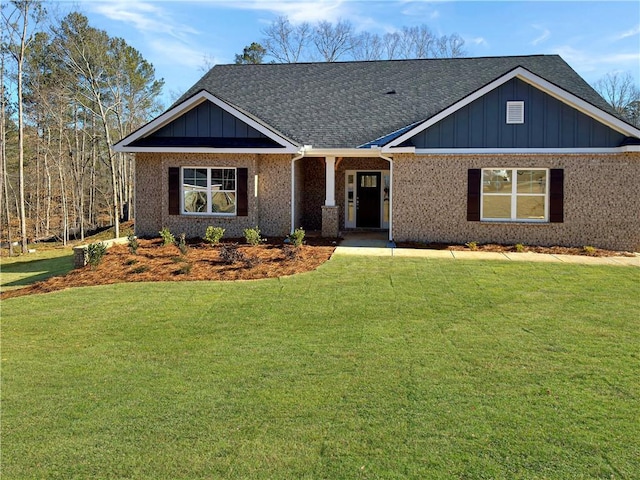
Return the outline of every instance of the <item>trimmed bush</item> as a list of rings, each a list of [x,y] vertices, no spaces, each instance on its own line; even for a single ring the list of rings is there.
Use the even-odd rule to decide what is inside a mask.
[[[305,231],[300,227],[296,229],[295,229],[293,233],[292,233],[288,236],[290,243],[296,247],[301,247],[299,246],[303,245],[305,235]]]
[[[167,246],[170,245],[175,244],[175,238],[173,234],[171,233],[167,227],[163,227],[163,229],[159,231],[159,234],[163,241],[163,246]]]
[[[250,228],[244,229],[244,233],[245,239],[247,244],[254,246],[259,245],[262,240],[260,230],[257,225],[255,228]]]
[[[208,242],[212,245],[217,245],[220,241],[225,233],[225,229],[221,227],[208,226],[205,233],[204,240]]]
[[[85,255],[86,263],[90,265],[93,270],[101,263],[102,259],[106,252],[107,248],[106,244],[101,242],[89,244],[86,248]]]

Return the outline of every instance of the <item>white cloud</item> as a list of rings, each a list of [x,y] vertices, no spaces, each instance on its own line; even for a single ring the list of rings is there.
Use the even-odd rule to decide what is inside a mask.
[[[109,1],[96,1],[83,3],[85,7],[112,20],[119,21],[131,25],[142,33],[164,34],[179,39],[183,40],[191,35],[198,34],[198,31],[188,25],[177,22],[174,17],[158,4],[147,1],[115,0]]]
[[[163,59],[168,64],[173,66],[177,65],[187,67],[194,70],[200,68],[206,63],[217,63],[219,60],[208,55],[200,49],[178,42],[168,42],[162,39],[150,40],[148,44],[155,53],[154,56],[159,59]]]
[[[469,39],[469,42],[479,46],[487,47],[490,45],[489,44],[485,38],[481,37],[475,37],[477,38],[473,38]]]
[[[279,0],[240,0],[219,5],[229,8],[250,10],[267,11],[279,15],[287,16],[291,22],[295,24],[306,22],[314,23],[320,21],[325,20],[334,22],[341,18],[348,18],[350,10],[346,1],[342,0],[323,0],[313,1]]]
[[[533,28],[543,32],[537,37],[531,41],[531,45],[535,46],[542,42],[546,41],[551,35],[551,31],[547,29],[538,25],[532,25]]]
[[[626,31],[621,33],[615,37],[616,40],[620,40],[634,36],[640,34],[640,24],[637,26]]]
[[[637,71],[637,66],[640,62],[640,52],[612,54],[587,50],[579,50],[569,45],[565,45],[554,48],[551,53],[558,54],[587,80],[591,81],[614,70],[619,71],[628,71],[632,72]]]
[[[440,17],[440,12],[434,8],[433,3],[408,1],[404,1],[399,3],[400,13],[403,15],[412,18],[427,18],[434,20]]]

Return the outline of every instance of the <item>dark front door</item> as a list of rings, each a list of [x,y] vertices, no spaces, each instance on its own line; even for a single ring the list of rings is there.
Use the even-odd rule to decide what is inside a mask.
[[[356,226],[363,228],[380,228],[380,222],[381,180],[381,172],[357,172],[356,205]]]

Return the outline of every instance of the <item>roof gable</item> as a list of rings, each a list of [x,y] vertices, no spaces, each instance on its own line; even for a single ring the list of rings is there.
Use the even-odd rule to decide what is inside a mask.
[[[527,148],[546,149],[569,148],[609,148],[621,146],[627,137],[628,132],[624,134],[594,118],[595,112],[589,115],[577,109],[569,103],[571,99],[564,94],[563,101],[543,91],[530,82],[526,82],[517,75],[454,111],[435,123],[428,122],[415,128],[411,137],[404,140],[398,146],[405,147],[412,146],[418,149],[446,149]],[[524,107],[524,123],[507,123],[507,102],[521,102]]]
[[[298,150],[297,146],[262,123],[228,103],[207,92],[202,91],[176,105],[156,119],[117,143],[113,148],[117,151],[165,151],[178,150],[182,152],[191,150],[199,152],[212,151],[218,152],[259,151],[294,152]]]
[[[443,110],[389,143],[386,148],[399,146],[411,138],[485,95],[511,80],[517,78],[533,86],[547,94],[583,113],[597,120],[601,123],[617,131],[626,136],[640,137],[640,130],[619,119],[618,117],[599,108],[577,96],[565,90],[522,67],[518,67],[498,78]]]

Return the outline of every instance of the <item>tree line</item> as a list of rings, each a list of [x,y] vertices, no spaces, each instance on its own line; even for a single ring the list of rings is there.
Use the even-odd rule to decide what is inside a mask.
[[[2,8],[2,28],[0,68],[1,135],[2,181],[0,187],[0,220],[3,240],[20,242],[22,251],[26,251],[28,240],[56,237],[66,244],[71,234],[82,239],[87,231],[103,225],[114,225],[118,235],[120,222],[132,216],[134,167],[132,155],[113,152],[112,144],[146,122],[161,110],[159,100],[164,81],[156,79],[153,66],[121,38],[113,38],[103,31],[91,26],[85,16],[75,11],[57,20],[45,10],[43,3],[35,0],[15,0]]]
[[[352,23],[342,18],[335,23],[324,20],[313,24],[306,22],[293,25],[287,16],[279,16],[263,30],[263,38],[261,42],[253,42],[234,58],[237,64],[262,63],[267,59],[275,63],[293,63],[315,61],[323,62],[437,58],[450,58],[465,56],[464,41],[457,33],[447,35],[437,35],[425,24],[414,26],[403,26],[398,30],[382,34],[366,31],[357,33]]]

